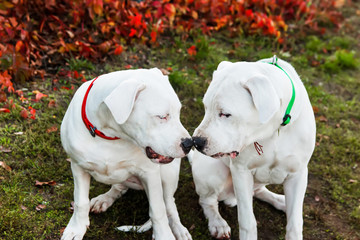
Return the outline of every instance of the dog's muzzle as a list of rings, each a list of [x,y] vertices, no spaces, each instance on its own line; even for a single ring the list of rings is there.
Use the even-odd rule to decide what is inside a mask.
[[[194,144],[192,139],[190,138],[183,138],[185,139],[181,139],[181,147],[185,154],[188,154],[189,153],[191,149]]]
[[[199,152],[203,153],[205,147],[207,143],[207,139],[203,137],[195,137],[197,136],[193,137],[193,142],[194,146]]]

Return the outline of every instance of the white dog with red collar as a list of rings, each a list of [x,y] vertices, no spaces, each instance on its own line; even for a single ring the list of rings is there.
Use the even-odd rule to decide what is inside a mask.
[[[223,201],[227,204],[233,206],[237,204],[240,240],[257,239],[257,231],[252,202],[253,195],[262,200],[270,203],[278,209],[285,211],[287,216],[286,239],[302,239],[303,217],[302,219],[303,201],[307,185],[308,170],[307,165],[315,147],[316,128],[313,110],[305,88],[294,68],[288,63],[275,57],[255,62],[222,62],[214,73],[212,81],[204,97],[205,115],[201,123],[195,131],[193,137],[195,148],[206,155],[197,152],[191,152],[188,156],[192,164],[192,170],[197,192],[200,197],[200,203],[208,220],[209,228],[211,235],[219,239],[230,238],[230,229],[227,223],[220,215],[218,209],[218,201]],[[266,184],[283,184],[285,196],[273,193],[266,189]]]
[[[120,71],[103,75],[82,85],[75,94],[64,117],[61,127],[61,138],[64,149],[71,158],[71,168],[74,180],[74,212],[62,236],[62,240],[82,239],[89,224],[89,211],[98,212],[106,211],[114,201],[126,192],[128,188],[143,189],[147,192],[149,203],[149,213],[153,228],[153,238],[160,240],[176,239],[181,240],[190,240],[191,236],[186,228],[181,224],[173,196],[177,188],[180,165],[180,158],[189,152],[193,144],[189,134],[182,125],[179,118],[181,105],[177,96],[170,84],[167,77],[163,75],[159,69],[154,68],[149,70],[145,69]],[[91,176],[98,181],[112,186],[108,192],[89,201],[89,189]]]

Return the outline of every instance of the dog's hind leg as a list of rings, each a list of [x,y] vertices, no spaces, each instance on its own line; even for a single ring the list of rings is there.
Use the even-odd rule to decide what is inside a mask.
[[[71,163],[71,167],[74,179],[74,212],[60,240],[65,240],[82,239],[86,231],[90,224],[89,217],[90,202],[89,199],[90,175],[82,169],[82,168],[72,161]]]
[[[107,192],[96,197],[91,199],[90,206],[91,213],[92,212],[97,213],[104,212],[114,203],[116,199],[120,198],[123,194],[125,194],[128,189],[129,188],[122,184],[114,184],[110,187],[112,188]]]
[[[277,209],[282,211],[286,212],[286,208],[285,197],[284,195],[274,193],[267,189],[266,186],[261,184],[262,185],[255,185],[254,190],[254,196],[259,199],[272,205]]]

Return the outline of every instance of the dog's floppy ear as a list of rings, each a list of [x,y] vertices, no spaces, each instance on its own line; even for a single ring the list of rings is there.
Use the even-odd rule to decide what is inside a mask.
[[[228,61],[223,61],[221,62],[220,62],[217,68],[217,70],[220,70],[226,67],[227,66],[231,65],[233,63]]]
[[[130,79],[124,81],[118,86],[105,98],[104,102],[107,106],[112,114],[115,120],[119,124],[123,124],[127,120],[131,113],[136,99],[139,93],[145,88],[145,84],[141,81],[136,79]]]
[[[262,75],[257,75],[250,78],[245,82],[244,87],[246,89],[250,92],[255,106],[258,111],[259,115],[259,121],[263,124],[268,122],[280,108],[280,100],[273,86],[270,81],[266,76]]]

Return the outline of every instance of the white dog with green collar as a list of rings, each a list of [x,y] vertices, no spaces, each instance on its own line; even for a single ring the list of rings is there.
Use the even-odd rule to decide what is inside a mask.
[[[313,110],[305,88],[294,68],[288,63],[275,57],[254,62],[221,62],[213,75],[213,79],[203,99],[205,107],[205,117],[192,136],[197,151],[189,153],[189,158],[192,164],[192,170],[197,192],[200,197],[200,203],[208,220],[209,228],[211,235],[219,239],[230,238],[230,229],[227,223],[220,215],[218,209],[218,201],[223,201],[227,204],[233,206],[237,204],[240,240],[257,239],[257,230],[252,201],[253,196],[270,203],[278,209],[285,211],[287,216],[286,239],[302,239],[303,212],[303,201],[307,185],[308,170],[307,165],[312,155],[315,146],[316,128]],[[285,196],[273,193],[266,189],[266,184],[283,184]]]

